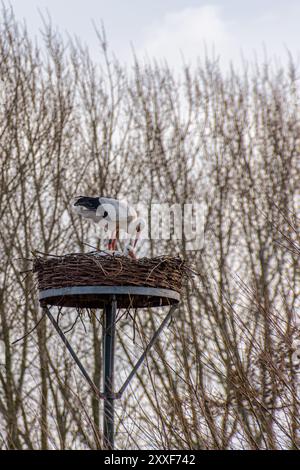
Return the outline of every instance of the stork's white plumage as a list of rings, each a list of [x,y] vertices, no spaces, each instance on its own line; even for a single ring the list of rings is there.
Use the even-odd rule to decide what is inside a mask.
[[[125,248],[125,254],[136,259],[135,248],[142,232],[145,226],[145,221],[137,216],[135,209],[128,205],[126,201],[121,201],[116,199],[105,197],[99,197],[79,196],[72,201],[72,208],[77,214],[85,218],[93,220],[96,223],[103,224],[106,230],[112,234],[108,244],[108,250],[115,250],[117,246],[117,240],[119,240],[120,231],[124,231],[130,235],[135,236],[135,240],[130,242]]]

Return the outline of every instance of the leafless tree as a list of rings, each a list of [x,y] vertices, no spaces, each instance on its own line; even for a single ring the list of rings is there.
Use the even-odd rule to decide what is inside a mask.
[[[177,80],[166,64],[135,62],[132,71],[127,71],[110,52],[103,30],[97,33],[102,54],[101,61],[96,64],[85,47],[76,40],[67,42],[45,22],[42,47],[31,39],[24,26],[17,23],[11,10],[3,7],[0,28],[0,212],[1,216],[0,245],[1,260],[0,271],[0,424],[1,447],[12,449],[101,449],[101,403],[91,394],[39,309],[34,278],[27,273],[33,253],[60,254],[87,250],[83,242],[98,244],[94,229],[88,222],[73,217],[69,209],[69,200],[77,194],[105,194],[147,204],[201,202],[205,207],[205,242],[202,250],[190,251],[185,240],[149,241],[148,255],[179,252],[197,273],[186,285],[179,313],[147,360],[128,392],[117,405],[117,446],[123,448],[210,449],[299,449],[299,373],[293,343],[299,336],[299,327],[295,321],[297,302],[299,307],[299,240],[297,211],[299,140],[299,87],[297,71],[291,58],[287,68],[274,67],[271,63],[244,65],[244,71],[223,73],[217,61],[206,58],[195,68],[183,67],[181,77]],[[118,330],[117,364],[120,381],[134,362],[159,321],[160,312],[148,310],[136,314],[136,341],[132,340],[132,319],[123,317]],[[101,312],[88,313],[68,334],[99,388],[101,384]],[[61,323],[65,330],[71,329],[77,311],[61,312]],[[30,336],[26,334],[39,322]]]

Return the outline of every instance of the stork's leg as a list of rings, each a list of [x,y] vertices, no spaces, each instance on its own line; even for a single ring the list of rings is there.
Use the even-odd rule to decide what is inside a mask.
[[[107,249],[110,251],[112,251],[112,244],[113,240],[114,239],[110,238],[109,237],[107,245]],[[109,228],[108,224],[107,223],[104,227],[104,231],[107,232],[108,232]],[[111,236],[111,238],[113,234],[112,232]]]
[[[108,249],[109,251],[113,251],[114,235],[114,231],[112,231],[108,242]]]
[[[116,229],[115,234],[115,238],[113,240],[113,250],[117,250],[117,241],[119,238],[119,231],[120,230]]]
[[[141,234],[141,225],[139,225],[141,224],[137,225],[136,230],[136,235],[133,246],[135,248],[137,244]]]
[[[113,250],[113,240],[111,237],[108,242],[108,250],[111,251]]]
[[[111,239],[109,240],[108,247],[109,250],[112,251],[116,250],[116,241],[117,241],[116,239],[118,235],[118,231],[117,230],[113,230],[113,231],[111,235]]]

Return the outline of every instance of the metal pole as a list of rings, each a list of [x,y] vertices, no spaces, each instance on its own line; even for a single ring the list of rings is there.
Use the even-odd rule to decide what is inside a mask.
[[[117,303],[116,298],[114,295],[110,303],[105,305],[104,312],[103,335],[103,373],[104,395],[104,408],[103,425],[104,447],[109,450],[114,450],[114,372],[114,358],[115,336],[115,326]]]

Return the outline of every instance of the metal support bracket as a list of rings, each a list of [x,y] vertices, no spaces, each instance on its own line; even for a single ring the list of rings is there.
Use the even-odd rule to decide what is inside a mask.
[[[164,328],[171,318],[175,311],[178,306],[179,305],[175,304],[170,309],[167,315],[158,328],[154,333],[151,339],[146,347],[144,351],[136,363],[126,380],[120,389],[115,395],[116,400],[117,399],[121,398],[125,390],[133,378],[136,374],[139,368],[145,359],[147,355],[153,346],[155,344]]]
[[[57,322],[47,306],[44,306],[43,310],[50,320],[59,335],[79,369],[83,375],[87,382],[98,398],[103,399],[106,397],[98,388],[94,383],[90,377],[82,363],[73,349],[69,342],[64,333]]]
[[[79,369],[89,385],[99,399],[120,399],[125,391],[129,384],[136,374],[139,368],[145,359],[147,355],[154,345],[158,339],[161,333],[169,321],[172,317],[177,307],[178,309],[178,304],[173,304],[168,313],[158,328],[154,333],[151,339],[146,347],[144,351],[136,363],[124,383],[120,389],[117,393],[102,393],[94,383],[80,360],[67,339],[64,333],[57,322],[47,306],[44,306],[43,309],[46,314],[50,320]]]

